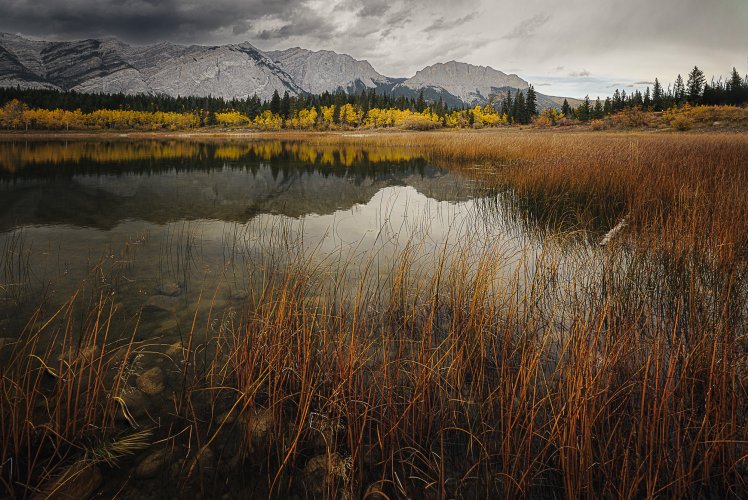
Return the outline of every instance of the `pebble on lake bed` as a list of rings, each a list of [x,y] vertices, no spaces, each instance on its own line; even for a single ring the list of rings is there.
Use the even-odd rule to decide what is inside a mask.
[[[175,282],[164,282],[157,287],[157,290],[160,295],[175,297],[181,294],[182,291],[180,286]]]
[[[248,299],[249,295],[247,291],[243,290],[236,290],[230,295],[230,299],[234,301],[243,301],[247,299]]]
[[[148,399],[143,392],[138,389],[129,386],[123,393],[121,397],[122,401],[131,417],[137,418],[145,414],[149,403]],[[124,416],[126,420],[127,418],[124,414],[124,407],[118,414],[118,416]]]
[[[70,365],[73,365],[77,363],[89,363],[94,361],[98,355],[99,350],[97,345],[92,345],[85,347],[81,347],[80,349],[69,351],[67,349],[59,359]]]
[[[166,347],[165,354],[170,358],[175,361],[180,360],[178,359],[183,358],[185,349],[184,348],[181,341],[178,341]]]
[[[153,452],[146,456],[136,467],[134,473],[135,477],[141,479],[145,479],[154,477],[162,467],[166,465],[169,461],[170,453],[168,449],[161,449]]]
[[[195,456],[187,462],[186,472],[188,477],[194,475],[198,470],[203,470],[211,468],[214,464],[215,460],[215,453],[208,447],[200,449]]]
[[[272,409],[261,409],[250,413],[247,418],[251,439],[251,443],[253,451],[263,451],[267,449],[270,444],[274,429],[274,418]]]
[[[308,460],[303,470],[302,476],[302,480],[308,494],[315,498],[320,497],[332,480],[347,482],[349,477],[352,464],[350,458],[345,459],[335,452],[330,455],[324,454],[313,457]]]
[[[153,367],[143,373],[137,378],[136,385],[142,392],[148,395],[157,395],[164,391],[165,387],[163,370],[158,367]]]

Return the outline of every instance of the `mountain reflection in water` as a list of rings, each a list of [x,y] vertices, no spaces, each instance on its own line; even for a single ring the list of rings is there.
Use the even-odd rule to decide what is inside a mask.
[[[218,286],[227,261],[277,266],[314,255],[321,262],[374,263],[386,274],[405,247],[417,242],[417,253],[428,260],[448,245],[467,245],[473,238],[478,249],[490,240],[512,240],[504,225],[488,222],[478,214],[490,194],[475,181],[453,170],[436,167],[407,148],[341,146],[337,147],[295,142],[266,141],[219,143],[126,140],[120,141],[18,142],[0,143],[0,250],[21,241],[27,254],[24,258],[41,286],[52,282],[60,298],[73,291],[101,255],[117,256],[124,247],[137,250],[137,261],[127,273],[137,290],[147,289],[167,277],[184,285],[190,280],[194,291]],[[346,280],[353,284],[366,271],[348,265]],[[132,310],[137,310],[141,296],[131,294]],[[279,258],[276,249],[284,245],[292,249]],[[247,288],[246,277],[234,287]],[[185,311],[194,305],[185,301]]]

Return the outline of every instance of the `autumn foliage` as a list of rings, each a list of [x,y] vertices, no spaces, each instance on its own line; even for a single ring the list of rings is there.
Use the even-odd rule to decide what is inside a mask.
[[[393,108],[373,108],[366,110],[357,105],[347,103],[340,106],[332,105],[295,110],[287,119],[267,109],[253,118],[235,110],[228,110],[211,114],[203,112],[177,113],[173,112],[156,112],[102,109],[87,113],[80,111],[33,109],[14,99],[0,109],[0,128],[15,130],[95,130],[118,129],[149,130],[174,130],[213,126],[232,129],[244,128],[267,131],[274,131],[282,129],[305,130],[325,130],[363,128],[397,128],[415,130],[427,130],[439,128],[482,128],[511,124],[506,115],[500,115],[490,106],[479,106],[466,110],[457,110],[440,115],[429,107],[421,111]]]

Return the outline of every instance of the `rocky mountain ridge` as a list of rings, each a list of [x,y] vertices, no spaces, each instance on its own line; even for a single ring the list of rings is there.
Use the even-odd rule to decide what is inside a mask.
[[[297,95],[305,93],[320,94],[341,89],[352,94],[371,89],[397,96],[415,97],[422,92],[427,99],[435,101],[440,98],[450,106],[484,104],[513,90],[528,88],[528,82],[514,74],[507,74],[492,68],[453,61],[431,65],[419,71],[411,78],[391,78],[377,72],[368,61],[330,51],[312,51],[301,48],[263,52],[248,42],[223,46],[180,45],[165,43],[143,46],[133,46],[113,38],[60,42],[38,41],[0,32],[0,87],[14,86],[93,93],[164,94],[175,96],[210,96],[226,98],[246,98],[256,94],[261,100],[269,100],[275,91]],[[563,99],[538,94],[538,107],[559,107]]]

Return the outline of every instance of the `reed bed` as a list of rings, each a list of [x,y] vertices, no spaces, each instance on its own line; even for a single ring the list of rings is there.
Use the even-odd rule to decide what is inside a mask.
[[[699,133],[684,135],[665,133],[608,133],[533,131],[461,131],[456,132],[325,135],[286,135],[285,140],[303,139],[312,144],[357,144],[363,147],[380,146],[407,147],[422,154],[436,165],[460,169],[475,176],[487,184],[511,189],[530,204],[544,206],[547,213],[554,206],[567,208],[571,217],[592,216],[611,227],[617,222],[616,218],[628,214],[636,230],[639,244],[659,248],[667,253],[688,250],[725,263],[747,259],[748,240],[748,141],[742,133]]]
[[[306,491],[312,496],[362,496],[372,484],[389,497],[541,497],[740,496],[745,490],[745,391],[737,361],[743,354],[734,338],[745,335],[746,315],[732,316],[724,305],[739,300],[731,282],[709,294],[683,288],[669,289],[672,313],[663,307],[664,294],[638,287],[655,269],[645,262],[627,263],[628,276],[621,280],[622,262],[615,256],[596,278],[570,285],[552,276],[522,273],[497,289],[494,279],[503,266],[487,252],[476,269],[468,270],[453,261],[429,276],[413,271],[406,255],[394,272],[389,303],[382,307],[363,291],[344,305],[329,292],[310,304],[304,292],[312,285],[303,274],[291,273],[252,299],[247,315],[217,343],[227,355],[229,376],[213,385],[237,387],[240,397],[234,408],[256,415],[272,414],[274,437],[260,453],[274,486],[283,477],[304,478],[309,458],[323,452],[330,462],[321,489]],[[588,273],[593,264],[583,261],[575,272]],[[246,440],[257,439],[250,423]]]
[[[220,311],[214,290],[207,290],[176,348],[138,339],[138,318],[112,333],[116,302],[97,288],[83,290],[55,311],[36,310],[14,345],[2,347],[0,425],[3,494],[22,497],[44,492],[71,471],[94,467],[117,479],[105,491],[124,491],[137,482],[127,472],[143,446],[169,451],[170,465],[160,472],[162,493],[215,495],[325,498],[648,497],[744,497],[748,492],[748,254],[748,139],[734,135],[508,133],[379,134],[369,137],[305,136],[311,146],[337,143],[403,147],[423,152],[432,162],[454,168],[506,193],[527,227],[539,226],[540,243],[517,258],[487,242],[479,248],[470,236],[424,260],[417,258],[418,237],[399,251],[391,270],[380,276],[364,260],[356,287],[341,287],[340,271],[349,265],[298,250],[299,239],[280,230],[267,237],[274,252],[267,263],[233,257],[241,248],[232,245],[230,262],[253,284],[241,307]],[[162,359],[172,393],[157,413],[133,416],[127,397],[144,359]],[[598,239],[624,218],[628,225],[602,248]],[[559,227],[595,236],[580,241],[557,233]]]

